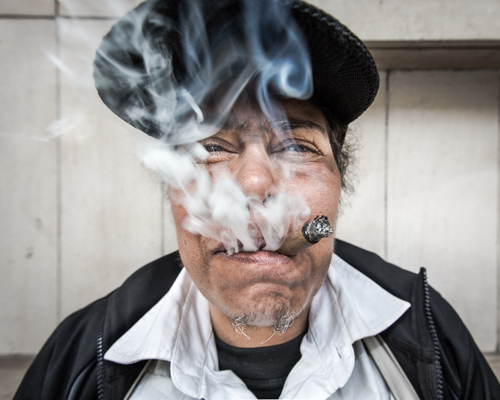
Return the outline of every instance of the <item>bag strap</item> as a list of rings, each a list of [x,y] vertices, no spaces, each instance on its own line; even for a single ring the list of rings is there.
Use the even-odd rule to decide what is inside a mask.
[[[378,368],[391,392],[396,400],[418,400],[419,397],[405,373],[387,344],[380,335],[364,338],[363,342],[368,352]]]

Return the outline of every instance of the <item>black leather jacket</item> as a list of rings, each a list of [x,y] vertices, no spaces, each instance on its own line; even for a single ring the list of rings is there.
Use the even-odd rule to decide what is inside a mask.
[[[49,339],[29,369],[14,399],[45,399],[49,400],[68,399],[111,399],[122,400],[137,376],[144,366],[144,362],[128,365],[122,365],[102,360],[108,348],[154,305],[159,301],[170,288],[182,267],[177,252],[158,259],[135,272],[122,286],[105,297],[76,312],[63,321]],[[411,303],[411,308],[382,335],[401,365],[421,398],[426,399],[500,399],[500,385],[466,328],[454,310],[438,293],[428,286],[424,268],[416,275],[387,263],[374,254],[337,240],[335,252],[340,257],[394,295]]]

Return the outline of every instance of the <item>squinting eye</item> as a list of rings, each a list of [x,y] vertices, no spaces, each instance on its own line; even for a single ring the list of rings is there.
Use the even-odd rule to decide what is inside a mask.
[[[304,147],[297,144],[290,144],[292,145],[285,146],[283,150],[283,151],[300,152],[304,152],[308,151],[308,149]]]
[[[210,145],[206,145],[205,148],[208,152],[220,152],[225,150],[221,147],[213,144],[208,144]]]
[[[318,154],[318,149],[311,144],[302,141],[288,140],[278,145],[274,149],[274,153],[309,153]]]
[[[207,164],[211,164],[215,163],[228,161],[234,158],[238,154],[238,150],[232,145],[224,140],[218,139],[212,139],[210,138],[205,141],[200,142],[208,153],[208,155],[205,161]]]
[[[272,153],[277,160],[281,160],[287,162],[299,163],[304,162],[310,162],[321,156],[321,153],[314,143],[308,141],[291,139],[293,140],[286,140],[280,143],[277,143],[272,149]]]

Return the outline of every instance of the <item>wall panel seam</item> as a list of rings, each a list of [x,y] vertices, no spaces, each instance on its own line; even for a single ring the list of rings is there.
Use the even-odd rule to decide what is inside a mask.
[[[62,139],[60,135],[56,140],[56,205],[57,209],[56,216],[56,240],[57,256],[56,260],[57,264],[56,271],[56,288],[57,292],[56,297],[56,315],[57,321],[61,321],[62,311]],[[55,69],[56,73],[56,118],[58,121],[61,117],[61,76],[60,69],[56,67]],[[58,17],[55,20],[55,48],[57,58],[61,60],[61,47],[60,28],[58,22]]]
[[[390,85],[391,70],[387,70],[386,73],[384,85],[385,93],[385,121],[384,144],[384,212],[384,257],[387,261],[389,255],[388,252],[388,160],[389,138],[389,129]]]
[[[166,195],[167,195],[168,188],[166,184],[162,182],[160,192],[161,193],[160,197],[161,215],[161,244],[160,248],[161,252],[161,256],[163,256],[166,252],[166,205],[164,200]]]
[[[500,353],[500,69],[497,72],[497,80],[498,84],[497,89],[497,127],[498,131],[497,136],[498,139],[497,144],[497,225],[496,240],[497,252],[496,256],[497,264],[497,330],[497,337],[496,350],[497,354]]]

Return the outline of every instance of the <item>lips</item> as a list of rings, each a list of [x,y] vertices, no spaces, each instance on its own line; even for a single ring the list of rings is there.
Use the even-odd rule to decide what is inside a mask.
[[[266,246],[266,241],[261,237],[259,238],[254,239],[254,243],[256,247],[256,252],[263,250]],[[222,253],[227,253],[227,248],[223,243],[219,243],[216,248],[212,251],[212,254]],[[254,253],[252,252],[245,252],[243,249],[243,245],[239,240],[238,243],[238,253],[234,253],[234,254],[247,253]]]
[[[234,277],[231,281],[231,286],[234,287],[246,288],[255,284],[270,284],[289,287],[296,286],[308,278],[309,274],[302,269],[298,264],[299,255],[289,256],[284,255],[272,250],[265,250],[266,243],[264,239],[257,241],[259,248],[255,251],[239,251],[238,253],[228,254],[227,249],[223,243],[219,243],[211,253],[213,258],[212,271],[217,270],[227,278]]]
[[[273,251],[261,250],[254,252],[242,252],[236,253],[229,255],[225,252],[219,252],[218,254],[223,257],[230,259],[230,260],[242,263],[263,264],[283,264],[291,262],[292,260],[290,257],[279,254]]]
[[[223,243],[219,243],[212,253],[213,255],[227,259],[227,260],[239,263],[261,265],[283,265],[292,262],[292,257],[283,255],[270,250],[264,250],[266,246],[266,242],[262,236],[254,240],[257,250],[255,251],[243,251],[241,242],[239,244],[239,252],[230,254],[227,253],[227,249]]]

